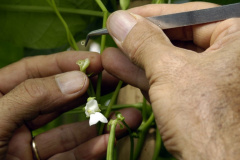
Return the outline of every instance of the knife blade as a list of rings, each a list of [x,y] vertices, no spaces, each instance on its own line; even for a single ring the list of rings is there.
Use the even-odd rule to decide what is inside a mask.
[[[145,18],[147,19],[162,29],[168,29],[180,27],[188,26],[207,23],[220,21],[232,18],[240,17],[240,3],[237,3],[233,4],[225,5],[217,7],[198,10],[183,12],[165,15],[150,17]],[[85,45],[86,46],[91,36],[104,35],[108,34],[108,29],[105,28],[101,29],[95,30],[89,33],[86,38]]]

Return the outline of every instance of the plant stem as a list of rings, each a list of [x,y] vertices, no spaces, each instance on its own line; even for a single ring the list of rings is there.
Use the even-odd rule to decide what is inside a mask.
[[[96,0],[97,3],[101,9],[103,13],[103,22],[102,27],[104,28],[106,27],[106,23],[108,16],[108,11],[104,5],[101,0]],[[96,100],[99,101],[100,101],[101,93],[102,72],[98,74],[98,77],[96,91]],[[101,37],[101,41],[100,54],[102,53],[105,48],[106,40],[106,35],[102,35]]]
[[[104,115],[104,116],[108,118],[110,114],[113,104],[115,103],[119,92],[123,82],[121,81],[120,80],[111,98],[110,102]],[[102,122],[100,125],[99,131],[99,135],[101,135],[103,133],[104,125]]]
[[[51,7],[43,6],[36,6],[18,5],[0,5],[0,10],[11,11],[31,12],[38,12],[42,13],[47,12],[53,12],[52,8]],[[73,14],[86,15],[90,16],[103,17],[103,13],[99,11],[95,11],[82,9],[66,8],[58,8],[58,10],[62,13]]]
[[[154,117],[153,113],[152,113],[148,120],[139,127],[139,137],[136,147],[134,154],[134,158],[132,159],[137,160],[139,157],[141,152],[145,139],[146,135],[148,131],[151,126],[152,122],[154,121]]]
[[[111,126],[109,138],[108,142],[107,153],[107,158],[105,159],[109,160],[113,160],[114,154],[114,149],[115,135],[115,131],[117,123],[118,120],[116,119],[112,121]]]
[[[143,103],[142,110],[142,114],[143,122],[146,122],[147,120],[147,102],[145,98],[143,98]]]
[[[154,154],[152,160],[157,160],[160,152],[161,146],[161,137],[158,129],[156,126],[156,136],[155,145]]]
[[[134,138],[132,134],[132,132],[130,128],[124,120],[122,122],[127,129],[129,133],[130,141],[130,160],[133,160],[134,146]]]
[[[165,3],[165,0],[152,0],[152,3],[155,4],[160,4]]]
[[[127,108],[135,108],[141,110],[142,108],[142,103],[138,103],[134,104],[116,104],[112,106],[112,110],[117,110]],[[77,108],[73,110],[69,111],[63,114],[74,114],[79,113],[77,114],[82,113],[86,112],[82,110],[81,107],[85,107],[83,106],[79,107],[81,108]],[[101,106],[101,111],[106,111],[108,107],[106,106]]]
[[[58,10],[56,5],[55,0],[48,0],[49,3],[53,8],[58,17],[64,26],[65,29],[67,34],[68,41],[71,46],[74,50],[79,50],[79,49],[75,40],[73,37],[73,35],[71,33],[67,24],[63,18]]]
[[[106,7],[105,6],[102,2],[101,0],[96,0],[97,3],[103,12],[107,11]]]

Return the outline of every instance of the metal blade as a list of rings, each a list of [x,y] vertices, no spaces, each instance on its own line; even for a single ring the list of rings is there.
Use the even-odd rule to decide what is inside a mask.
[[[207,23],[219,21],[227,19],[232,18],[240,17],[240,3],[234,3],[236,4],[223,5],[223,6],[211,8],[192,11],[178,13],[166,15],[151,17],[147,17],[148,20],[152,22],[158,26],[162,29],[168,29],[186,26],[188,26]],[[108,32],[106,28],[102,28],[104,29],[99,29],[91,32],[87,35],[85,43],[85,47],[86,46],[91,36],[103,35],[108,34]]]
[[[236,17],[240,17],[240,3],[236,3],[234,4],[226,5],[218,7],[211,8],[198,10],[185,12],[160,16],[152,17],[150,17],[146,18],[158,26],[162,29],[167,29],[180,27],[193,25],[202,24],[206,23],[219,21],[227,19]]]

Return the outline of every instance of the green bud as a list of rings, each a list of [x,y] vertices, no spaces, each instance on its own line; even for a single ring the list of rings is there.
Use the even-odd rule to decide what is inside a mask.
[[[79,64],[80,70],[81,71],[85,73],[86,73],[86,70],[90,64],[90,60],[87,58],[84,60],[78,60],[76,63],[78,66]]]
[[[93,100],[97,97],[89,97],[87,100],[88,103],[90,100]]]
[[[125,117],[124,118],[120,112],[116,112],[116,116],[118,120],[122,121],[126,118]]]
[[[124,10],[128,9],[130,2],[130,0],[120,0],[120,6],[122,10]]]

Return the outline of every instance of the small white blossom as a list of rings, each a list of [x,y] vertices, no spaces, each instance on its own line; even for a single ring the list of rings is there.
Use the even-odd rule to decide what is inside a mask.
[[[108,121],[106,117],[101,113],[100,114],[101,109],[100,111],[97,101],[96,102],[95,98],[91,97],[89,97],[87,101],[88,101],[85,107],[85,113],[87,117],[90,117],[89,124],[90,126],[95,124],[99,122],[100,120],[103,123],[108,123]]]

